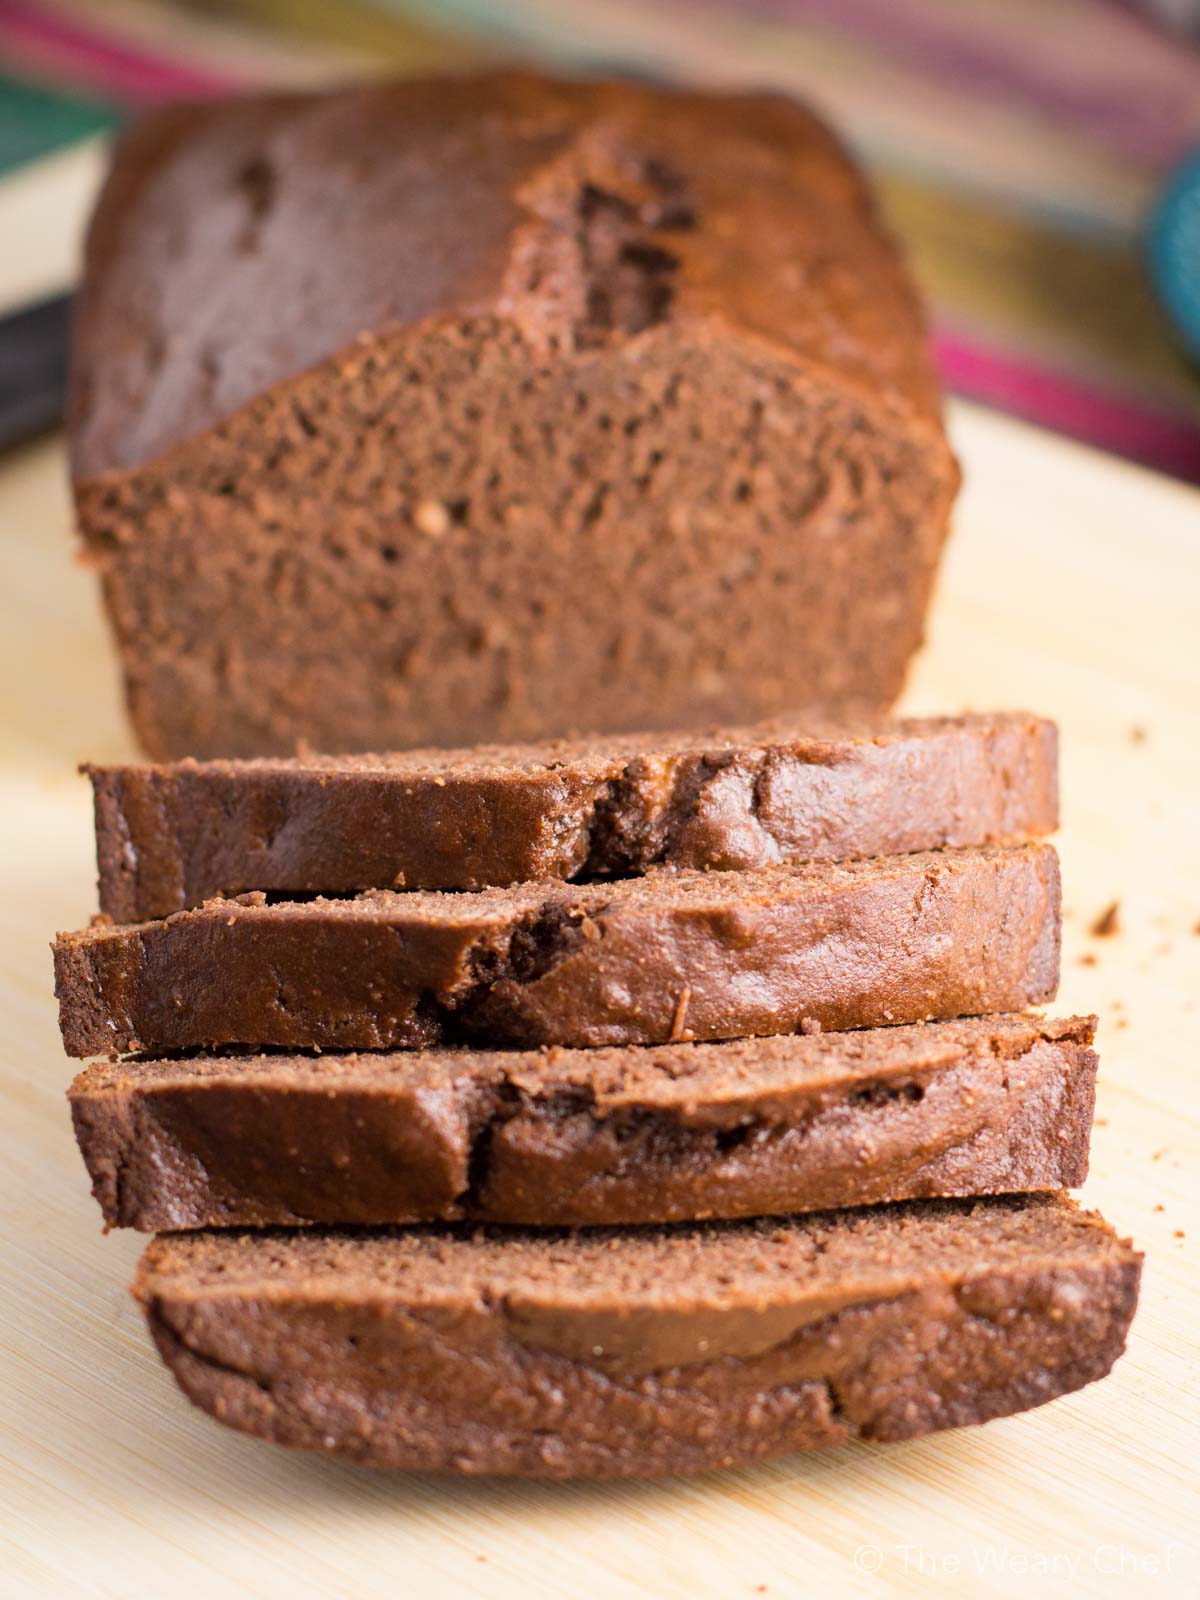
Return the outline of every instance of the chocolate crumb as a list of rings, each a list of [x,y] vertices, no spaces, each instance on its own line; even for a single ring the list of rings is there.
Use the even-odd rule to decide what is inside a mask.
[[[1105,909],[1092,925],[1090,931],[1094,937],[1110,937],[1121,931],[1120,912],[1120,906],[1118,901],[1114,901]]]
[[[855,1416],[881,1417],[883,1438],[993,1417],[1107,1370],[1121,1350],[1134,1305],[1139,1257],[1097,1217],[1047,1195],[826,1213],[781,1221],[621,1230],[611,1256],[612,1235],[488,1231],[476,1246],[459,1230],[165,1233],[143,1255],[133,1292],[169,1328],[187,1325],[188,1343],[172,1339],[165,1356],[206,1364],[205,1409],[227,1420],[249,1420],[258,1436],[394,1469],[555,1470],[563,1478],[593,1473],[598,1460],[616,1461],[633,1478],[756,1461],[776,1442],[793,1449],[831,1442],[824,1404],[810,1423],[804,1406],[777,1439],[762,1436],[781,1391],[781,1363],[766,1339],[752,1346],[741,1331],[771,1312],[770,1283],[790,1284],[794,1326],[826,1334],[808,1341],[796,1396],[803,1401],[813,1384],[852,1395]],[[472,1395],[470,1461],[461,1461],[464,1354],[491,1350],[500,1307],[535,1306],[539,1322],[505,1334],[521,1351]],[[290,1406],[255,1406],[248,1419],[229,1414],[250,1373],[278,1372],[285,1359]],[[969,1290],[970,1326],[965,1340],[946,1282],[966,1280],[983,1291]],[[342,1356],[346,1327],[370,1322],[371,1349]],[[238,1329],[237,1366],[232,1372],[219,1334],[231,1321]],[[600,1342],[611,1377],[597,1377],[589,1355]],[[569,1330],[572,1342],[536,1338],[538,1329]],[[895,1411],[897,1370],[907,1379],[904,1409]],[[300,1303],[304,1339],[283,1315]],[[607,1340],[617,1318],[638,1335]],[[612,1406],[611,1392],[637,1395],[637,1405]],[[747,1592],[765,1593],[768,1581],[743,1578]],[[378,1316],[381,1291],[396,1313]],[[562,1391],[577,1398],[563,1417]]]
[[[740,724],[819,705],[832,712],[891,706],[919,633],[957,479],[924,372],[924,339],[903,267],[844,162],[802,107],[722,97],[683,99],[648,83],[598,86],[487,73],[437,86],[399,82],[384,95],[350,86],[312,103],[282,99],[183,124],[150,160],[150,141],[122,152],[99,226],[107,243],[87,274],[90,305],[106,306],[119,285],[155,283],[136,310],[138,351],[126,351],[124,314],[83,318],[78,355],[99,381],[76,430],[85,538],[101,555],[141,731],[163,754],[276,754],[303,731],[320,750],[398,750],[712,721],[710,705]],[[342,172],[349,172],[364,257],[387,261],[397,236],[422,264],[418,284],[392,291],[389,270],[337,272],[343,237]],[[286,563],[270,584],[228,582],[227,573],[275,562],[274,521],[246,509],[256,494],[287,508]],[[658,529],[676,462],[695,461],[688,534]],[[173,504],[159,458],[183,445],[215,480],[211,494],[180,473]],[[253,394],[262,462],[225,443],[224,425]],[[772,228],[751,253],[732,249],[724,229],[769,202]],[[228,185],[230,239],[190,222],[209,183],[218,205]],[[440,323],[469,282],[470,315],[449,339]],[[456,216],[479,171],[490,173],[486,205]],[[520,329],[535,330],[545,349],[532,369]],[[739,570],[706,530],[710,518],[725,530]],[[306,296],[318,281],[329,288],[314,322]],[[756,196],[739,206],[741,174],[755,173]],[[689,606],[687,580],[721,604]],[[712,324],[692,322],[693,297],[712,309]],[[759,339],[764,306],[778,336]],[[1053,761],[1044,727],[1035,760]],[[553,447],[539,431],[554,410]],[[825,556],[833,519],[838,559]]]

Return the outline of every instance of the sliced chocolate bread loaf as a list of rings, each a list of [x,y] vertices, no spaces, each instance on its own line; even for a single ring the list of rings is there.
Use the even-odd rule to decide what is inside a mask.
[[[661,873],[598,884],[533,883],[469,894],[371,892],[352,900],[268,903],[262,895],[215,901],[161,921],[116,927],[103,922],[55,941],[56,989],[66,1053],[78,1056],[230,1045],[333,1049],[417,1048],[455,1037],[506,1045],[627,1045],[870,1026],[1018,1009],[1053,998],[1059,967],[1059,875],[1053,847],[1033,843],[1007,850],[969,849],[840,863],[772,867],[749,873]]]
[[[465,1219],[544,1226],[647,1223],[778,1214],[908,1199],[1065,1188],[1085,1179],[1094,1094],[1093,1018],[1046,1022],[1032,1017],[1004,1016],[846,1033],[617,1050],[522,1052],[435,1052],[400,1055],[202,1058],[92,1065],[69,1090],[76,1135],[107,1223],[150,1231],[219,1226],[389,1224]]]
[[[548,877],[568,879],[643,872],[656,863],[683,868],[751,869],[778,862],[846,859],[956,846],[1014,842],[1050,832],[1057,826],[1057,739],[1054,724],[1022,712],[897,722],[865,733],[813,733],[791,725],[444,752],[88,768],[94,790],[101,910],[120,923],[163,916],[214,896],[252,891],[342,894],[373,888],[474,889]]]
[[[888,708],[917,645],[958,475],[940,423],[938,390],[917,299],[858,174],[825,127],[791,99],[500,74],[400,82],[160,111],[122,141],[91,228],[74,341],[71,440],[78,518],[116,630],[135,730],[155,756],[291,754],[298,738],[331,752],[548,737],[576,731],[748,721],[804,706]]]
[[[573,1234],[436,1229],[370,1233],[198,1233],[163,1236],[148,1247],[134,1283],[159,1351],[189,1399],[230,1426],[272,1441],[381,1467],[557,1477],[692,1473],[848,1440],[898,1440],[1028,1409],[1103,1376],[1121,1352],[1137,1299],[1141,1258],[1100,1219],[1056,1197],[967,1202],[930,1202],[789,1220]]]

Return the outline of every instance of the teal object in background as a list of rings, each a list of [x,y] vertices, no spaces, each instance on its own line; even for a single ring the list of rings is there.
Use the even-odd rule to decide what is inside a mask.
[[[1154,215],[1149,236],[1150,266],[1156,289],[1165,308],[1193,356],[1200,359],[1200,150],[1197,150],[1172,177]]]
[[[26,162],[51,153],[89,136],[116,126],[123,114],[114,106],[53,91],[0,74],[0,173],[7,172]]]

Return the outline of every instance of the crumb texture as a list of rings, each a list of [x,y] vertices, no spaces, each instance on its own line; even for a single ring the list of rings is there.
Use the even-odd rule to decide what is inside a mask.
[[[1058,982],[1060,898],[1057,856],[1049,844],[969,849],[852,862],[778,866],[751,873],[682,871],[594,884],[531,883],[467,894],[371,892],[354,899],[269,903],[261,893],[211,902],[160,921],[117,927],[104,922],[55,940],[56,988],[66,1052],[78,1056],[238,1045],[310,1049],[411,1049],[460,1040],[525,1047],[633,1045],[878,1026],[1011,1010],[1052,999]]]
[[[386,1224],[462,1219],[553,1226],[627,1224],[778,1214],[913,1198],[1066,1188],[1085,1177],[1096,1062],[1091,1046],[1094,1018],[1040,1021],[1018,1015],[865,1031],[620,1050],[515,1052],[443,1051],[387,1056],[246,1056],[95,1064],[70,1090],[76,1133],[107,1223],[146,1231],[232,1225]]]
[[[803,724],[766,723],[753,728],[437,752],[92,768],[102,911],[121,923],[162,916],[212,897],[254,891],[338,894],[374,888],[474,889],[548,877],[578,880],[672,868],[749,870],[777,863],[879,856],[939,848],[1018,842],[1050,832],[1057,824],[1057,735],[1053,723],[1022,713],[998,713],[823,731]]]
[[[160,113],[123,140],[90,232],[73,359],[71,443],[79,522],[116,630],[138,737],[154,756],[286,754],[299,740],[336,752],[759,719],[796,706],[886,709],[917,643],[956,485],[918,302],[856,172],[821,123],[789,101],[494,73],[471,79],[398,83]]]
[[[685,1473],[858,1438],[897,1439],[1024,1410],[1103,1375],[1119,1355],[1136,1300],[1140,1260],[1099,1218],[1053,1199],[943,1202],[792,1220],[562,1236],[477,1230],[354,1234],[198,1234],[163,1237],[146,1251],[135,1286],[161,1353],[190,1399],[232,1426],[294,1447],[322,1450],[375,1466],[566,1477]]]

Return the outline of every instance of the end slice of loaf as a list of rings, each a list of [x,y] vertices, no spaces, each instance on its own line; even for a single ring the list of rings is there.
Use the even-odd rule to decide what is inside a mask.
[[[644,872],[653,865],[748,870],[774,863],[890,855],[935,848],[1020,842],[1057,827],[1057,738],[1054,724],[1024,712],[896,722],[853,732],[774,723],[751,728],[383,755],[92,767],[101,910],[121,923],[163,916],[216,896],[252,892],[347,894],[373,888],[476,889],[550,877],[568,879]]]
[[[70,439],[79,523],[114,625],[138,738],[154,756],[290,754],[299,738],[322,750],[367,750],[756,719],[801,706],[889,708],[918,643],[958,475],[941,423],[937,382],[916,295],[859,175],[818,119],[791,99],[596,81],[573,83],[508,71],[164,108],[121,140],[90,231],[75,326]]]
[[[76,1134],[107,1224],[151,1231],[202,1227],[391,1224],[463,1219],[542,1226],[634,1224],[793,1213],[914,1198],[1061,1189],[1084,1181],[1094,1095],[1093,1019],[1004,1016],[846,1033],[641,1048],[531,1052],[447,1051],[392,1055],[225,1057],[95,1064],[80,1075],[69,1091]]]
[[[201,1233],[164,1236],[149,1246],[134,1282],[158,1349],[189,1399],[225,1423],[265,1439],[381,1467],[558,1477],[692,1473],[858,1438],[895,1440],[1006,1415],[1041,1404],[1105,1375],[1121,1351],[1137,1298],[1141,1258],[1100,1219],[1054,1196],[1034,1199],[923,1203],[781,1221],[564,1234],[438,1229],[372,1233]]]
[[[233,1045],[331,1049],[419,1048],[455,1038],[509,1045],[630,1045],[865,1027],[1020,1009],[1052,998],[1058,981],[1060,894],[1057,857],[1051,845],[1033,844],[1006,850],[969,849],[833,864],[776,867],[748,873],[660,873],[603,884],[536,883],[466,894],[372,892],[352,900],[267,903],[262,895],[213,902],[158,922],[115,927],[103,922],[55,941],[56,989],[66,1053],[81,1056]]]

